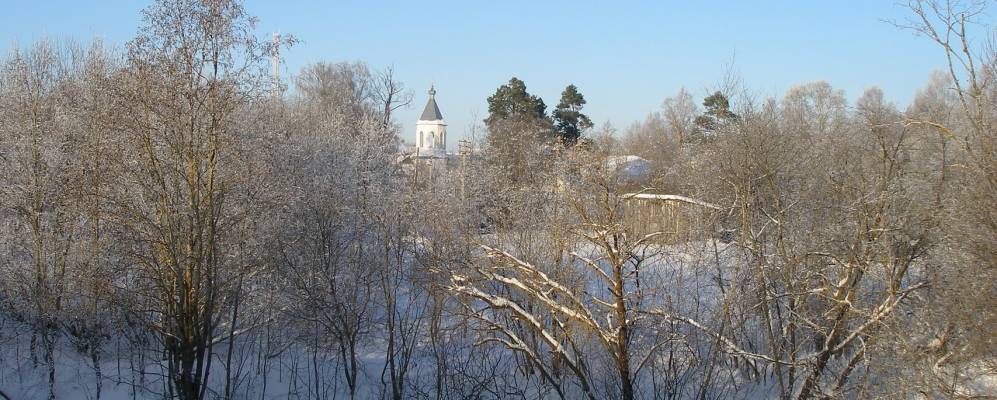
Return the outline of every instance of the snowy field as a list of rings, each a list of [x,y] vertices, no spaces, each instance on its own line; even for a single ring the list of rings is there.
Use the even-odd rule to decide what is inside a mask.
[[[276,326],[272,332],[248,332],[236,340],[232,358],[231,384],[226,388],[228,344],[216,345],[207,394],[209,398],[223,397],[227,389],[235,398],[254,399],[281,399],[348,398],[349,394],[335,346],[323,343],[321,351],[291,341]],[[729,272],[717,268],[717,261],[724,265],[731,263],[731,246],[717,242],[694,242],[679,245],[655,246],[647,251],[642,270],[643,294],[647,307],[665,307],[704,317],[702,310],[713,309],[720,298],[720,284],[730,285]],[[145,349],[131,348],[126,337],[115,337],[108,340],[101,354],[100,372],[103,376],[100,387],[100,399],[161,399],[168,388],[164,381],[165,363],[153,357],[157,353],[154,342]],[[31,330],[12,321],[4,321],[0,334],[0,389],[12,399],[45,399],[49,397],[48,367],[40,341],[36,336],[33,356]],[[89,356],[79,351],[64,337],[54,345],[55,395],[58,399],[97,399],[96,370]],[[384,398],[389,388],[384,384],[385,356],[385,339],[374,334],[365,342],[359,356],[356,397],[361,398]],[[436,373],[431,344],[424,341],[413,345],[412,366],[408,376],[411,386],[407,391],[412,398],[433,397],[431,384]],[[476,355],[468,352],[473,343],[458,336],[451,337],[449,345],[464,357],[481,357],[477,365],[508,368],[512,355],[507,349],[493,346]],[[592,278],[588,291],[597,294],[607,289]],[[578,254],[588,254],[598,249],[582,247]],[[695,354],[684,353],[670,356],[684,358]],[[481,392],[480,397],[502,397]],[[661,362],[687,362],[663,358]],[[400,301],[407,302],[404,293],[400,293]],[[515,376],[507,384],[518,384]],[[469,394],[475,391],[465,384]]]

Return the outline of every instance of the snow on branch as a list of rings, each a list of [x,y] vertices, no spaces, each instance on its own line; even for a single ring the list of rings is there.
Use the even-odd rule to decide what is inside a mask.
[[[878,323],[892,312],[898,304],[899,304],[914,291],[927,286],[927,283],[922,282],[905,289],[897,295],[891,294],[883,303],[876,307],[871,317],[863,324],[857,328],[831,351],[836,354],[841,352],[857,338],[863,334],[872,326]]]
[[[548,276],[529,263],[519,259],[505,251],[495,249],[486,245],[480,245],[491,258],[499,257],[510,261],[509,265],[537,279],[539,285],[546,286],[560,293],[570,302],[569,306],[562,305],[549,296],[550,292],[531,287],[518,279],[479,269],[479,272],[487,278],[520,289],[546,304],[553,311],[558,312],[572,319],[589,326],[596,332],[601,340],[607,345],[615,344],[615,338],[603,329],[583,301],[576,296],[573,292]]]
[[[504,297],[484,292],[475,287],[464,285],[466,278],[456,277],[451,279],[450,289],[458,293],[467,295],[485,302],[493,309],[505,309],[511,311],[517,319],[524,322],[550,347],[552,351],[562,356],[569,367],[579,378],[584,379],[584,374],[579,367],[580,360],[565,348],[561,344],[549,330],[545,329],[538,316],[523,308],[514,301]],[[526,347],[521,339],[500,324],[496,323],[480,313],[474,313],[474,317],[487,323],[491,326],[500,330],[508,337],[521,344],[509,348],[515,350],[521,350],[520,347]]]
[[[741,348],[729,338],[709,328],[695,320],[687,317],[678,316],[658,310],[647,310],[645,313],[663,318],[667,320],[685,323],[698,329],[710,336],[715,338],[726,348],[728,353],[737,356],[741,356],[756,369],[755,360],[761,360],[784,365],[792,365],[792,363],[777,359],[764,355],[747,351]]]

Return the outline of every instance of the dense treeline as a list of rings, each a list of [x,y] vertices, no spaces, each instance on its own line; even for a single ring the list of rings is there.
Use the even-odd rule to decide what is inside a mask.
[[[237,399],[262,398],[573,398],[674,399],[697,398],[978,398],[995,395],[997,309],[997,161],[994,144],[997,91],[997,52],[968,38],[982,9],[911,2],[912,28],[938,44],[950,70],[934,75],[905,110],[886,101],[880,89],[869,89],[850,106],[842,93],[822,81],[795,86],[781,99],[757,99],[729,84],[699,102],[683,90],[619,137],[593,131],[579,88],[569,84],[552,112],[515,77],[490,97],[482,148],[440,164],[400,156],[399,129],[391,113],[413,98],[390,70],[374,71],[362,62],[308,65],[287,87],[267,75],[269,56],[295,40],[273,43],[255,38],[253,20],[237,1],[161,0],[146,10],[141,31],[121,52],[98,43],[84,46],[41,43],[11,51],[0,66],[0,397]],[[663,231],[634,223],[638,207],[696,215]],[[623,168],[630,154],[645,158],[651,167],[636,177]]]

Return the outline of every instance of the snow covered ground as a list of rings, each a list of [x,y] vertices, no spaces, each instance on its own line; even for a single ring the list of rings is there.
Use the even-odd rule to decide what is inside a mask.
[[[293,349],[272,360],[266,376],[251,365],[241,365],[233,391],[235,398],[252,399],[281,399],[348,398],[346,387],[342,381],[337,360],[321,354],[315,360],[304,349]],[[117,357],[107,354],[101,368],[104,375],[99,399],[113,400],[162,399],[165,388],[162,377],[165,368],[154,360],[146,360],[143,377],[142,366],[136,364],[137,359],[128,360],[128,355]],[[12,340],[6,340],[0,364],[0,390],[12,399],[49,399],[48,367],[39,355],[38,364],[34,363],[30,354],[30,338],[25,336]],[[54,393],[57,399],[97,399],[96,373],[89,359],[64,345],[58,347],[54,356],[56,374]],[[379,398],[383,387],[378,380],[383,362],[383,352],[371,351],[362,355],[358,398]],[[208,398],[219,398],[223,396],[225,369],[219,354],[212,369]],[[317,385],[312,377],[316,376],[315,365],[321,380]],[[315,395],[316,390],[321,392],[320,396]]]
[[[321,352],[288,339],[289,329],[279,326],[267,334],[277,336],[275,349],[262,350],[264,332],[252,332],[237,340],[232,363],[232,397],[243,399],[283,399],[350,398],[336,349],[332,343],[325,343]],[[666,309],[709,325],[717,317],[712,313],[723,308],[724,291],[740,283],[733,267],[737,262],[737,245],[711,241],[697,241],[677,244],[648,247],[640,272],[643,307]],[[166,389],[163,362],[153,357],[157,343],[151,343],[142,351],[130,348],[123,336],[108,339],[102,354],[100,399],[116,400],[162,399]],[[12,399],[48,399],[50,395],[48,372],[39,338],[33,357],[31,330],[15,322],[0,320],[0,390]],[[57,399],[97,399],[96,371],[88,357],[63,338],[54,346],[55,374],[54,394]],[[656,376],[655,379],[671,379],[680,392],[674,398],[692,398],[701,378],[695,359],[707,359],[714,350],[714,340],[690,337],[687,347],[658,355],[653,361],[677,365],[675,376]],[[385,355],[386,346],[382,336],[373,335],[361,344],[357,399],[386,398]],[[484,350],[472,349],[473,334],[468,332],[449,343],[463,361],[496,366],[496,374],[517,373],[510,367],[511,353],[497,346]],[[429,398],[436,370],[429,343],[423,339],[416,346],[408,379],[417,383],[408,389],[406,397]],[[717,394],[742,398],[768,399],[777,394],[775,379],[752,379],[735,374],[722,377],[733,390]],[[215,346],[208,398],[222,398],[225,390],[227,342]],[[607,291],[600,279],[590,279],[586,290],[594,295]],[[696,332],[694,327],[675,325],[672,332],[682,335]],[[472,388],[466,392],[477,398],[502,398],[497,395],[477,392]],[[598,248],[584,247],[577,252],[584,256],[597,256]],[[499,384],[517,385],[529,379],[513,376]],[[646,375],[638,376],[638,385],[651,385],[651,378]],[[981,387],[997,388],[995,382],[978,382]],[[763,366],[762,375],[771,375],[772,371]],[[405,302],[405,293],[399,293],[401,301]]]

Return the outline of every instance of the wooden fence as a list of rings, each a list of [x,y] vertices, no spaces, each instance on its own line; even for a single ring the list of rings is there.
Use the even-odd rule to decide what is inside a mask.
[[[642,193],[629,193],[622,196],[624,205],[623,210],[624,220],[628,231],[640,235],[644,235],[658,231],[665,232],[655,241],[667,244],[706,239],[712,237],[717,231],[721,208],[713,204],[682,196]]]

